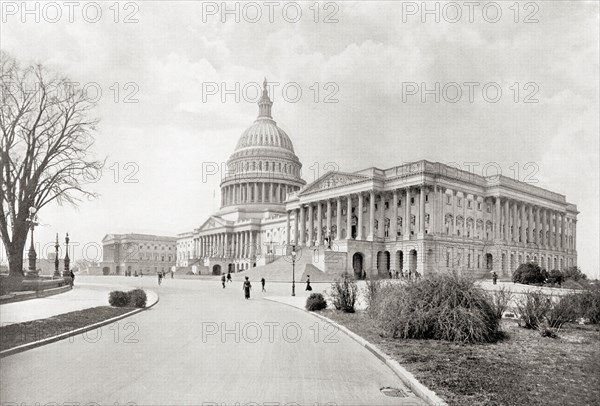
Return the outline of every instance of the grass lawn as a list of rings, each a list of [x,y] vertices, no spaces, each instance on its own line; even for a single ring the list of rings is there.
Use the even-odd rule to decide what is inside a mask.
[[[122,307],[101,306],[67,313],[44,319],[35,320],[27,322],[12,324],[0,327],[0,350],[4,350],[28,343],[44,339],[79,328],[118,316],[131,311],[136,308]]]
[[[329,310],[320,313],[332,319],[376,345],[412,373],[420,381],[452,405],[600,405],[600,327],[589,325],[569,325],[560,330],[556,339],[542,337],[538,332],[519,328],[515,320],[503,319],[501,327],[507,338],[492,344],[457,344],[449,342],[429,340],[394,339],[385,336],[373,320],[363,312],[351,314]]]

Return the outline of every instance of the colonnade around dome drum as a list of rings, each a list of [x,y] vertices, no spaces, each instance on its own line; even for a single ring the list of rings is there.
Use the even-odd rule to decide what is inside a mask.
[[[282,183],[264,182],[247,182],[234,184],[222,187],[221,200],[221,207],[244,204],[269,203],[282,203],[286,200],[289,193],[299,190],[299,187]]]

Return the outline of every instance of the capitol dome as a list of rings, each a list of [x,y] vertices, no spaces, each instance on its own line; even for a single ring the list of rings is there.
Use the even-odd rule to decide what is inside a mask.
[[[301,169],[302,165],[295,153],[291,139],[284,130],[278,127],[271,115],[272,102],[268,96],[266,78],[263,85],[263,94],[258,102],[259,112],[256,121],[241,134],[234,151],[227,162],[227,176],[221,181],[222,201],[222,207],[228,206],[251,205],[282,205],[290,193],[298,190],[307,183],[300,178]]]
[[[249,147],[278,147],[286,149],[293,153],[294,151],[292,143],[289,137],[282,129],[277,126],[275,121],[266,117],[260,118],[251,126],[242,133],[236,147],[236,151]]]

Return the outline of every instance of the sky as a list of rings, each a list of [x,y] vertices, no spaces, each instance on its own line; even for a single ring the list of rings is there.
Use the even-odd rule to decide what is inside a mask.
[[[331,168],[349,172],[369,167],[387,168],[421,159],[452,164],[481,175],[484,168],[500,168],[503,174],[559,193],[578,206],[578,264],[591,277],[599,276],[599,71],[599,3],[595,1],[480,2],[476,7],[464,2],[259,2],[239,3],[178,1],[49,3],[1,1],[0,47],[25,64],[38,62],[78,82],[98,104],[94,114],[100,121],[92,154],[108,162],[90,189],[100,195],[96,200],[81,202],[77,207],[52,205],[40,210],[36,239],[42,246],[69,231],[75,256],[97,259],[104,234],[138,232],[173,236],[199,226],[219,206],[219,184],[223,167],[243,131],[257,116],[257,90],[266,76],[269,83],[275,121],[289,134],[303,166],[303,178],[309,183]]]

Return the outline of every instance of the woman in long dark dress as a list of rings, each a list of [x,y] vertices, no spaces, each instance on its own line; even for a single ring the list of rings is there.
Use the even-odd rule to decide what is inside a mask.
[[[245,294],[245,299],[249,299],[250,297],[250,291],[252,286],[249,280],[249,277],[247,276],[244,278],[246,279],[243,285],[243,289]]]
[[[305,291],[312,291],[312,288],[310,284],[310,277],[311,276],[307,275],[306,286]]]

